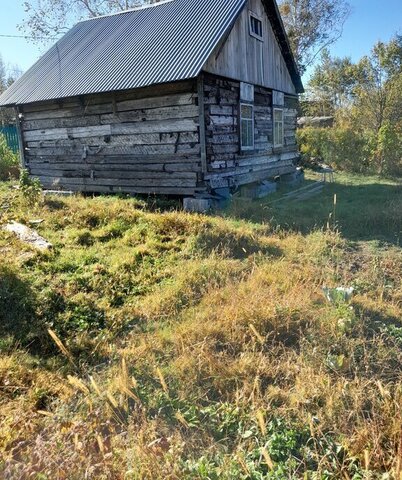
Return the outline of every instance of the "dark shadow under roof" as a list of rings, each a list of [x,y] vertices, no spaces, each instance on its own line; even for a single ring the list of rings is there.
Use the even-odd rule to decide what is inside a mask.
[[[196,77],[220,40],[234,23],[245,5],[247,0],[172,0],[147,7],[79,22],[62,38],[32,67],[0,97],[0,106],[19,105],[42,101],[59,99],[82,95],[138,88]],[[302,91],[302,85],[277,8],[275,0],[264,0],[269,16],[296,89]]]

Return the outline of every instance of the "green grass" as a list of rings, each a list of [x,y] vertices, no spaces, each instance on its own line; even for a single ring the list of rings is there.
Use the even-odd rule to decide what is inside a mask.
[[[0,476],[12,479],[238,479],[399,479],[401,475],[402,327],[402,259],[399,244],[401,225],[400,182],[337,173],[335,184],[326,185],[323,194],[299,203],[278,201],[283,191],[261,202],[236,199],[229,210],[205,216],[183,213],[173,201],[111,197],[48,197],[36,203],[29,193],[13,190],[10,183],[0,183],[0,222],[42,220],[35,228],[54,245],[52,250],[41,254],[0,229]],[[355,293],[351,302],[327,303],[321,287],[354,286]],[[336,216],[330,218],[335,192],[337,196]]]
[[[256,201],[238,200],[232,208],[229,214],[255,220],[256,222],[267,221],[280,228],[295,230],[307,233],[315,228],[325,228],[329,222],[332,228],[335,224],[341,232],[344,238],[356,241],[369,240],[392,243],[400,246],[402,231],[402,217],[399,213],[401,208],[402,188],[402,180],[389,179],[373,176],[365,176],[342,173],[335,173],[335,184],[327,183],[322,194],[312,198],[299,201],[281,200],[284,192],[289,191],[285,188],[280,188],[279,192],[262,201]],[[320,179],[320,175],[307,171],[306,176],[306,185]],[[335,194],[337,205],[334,213],[334,198]]]

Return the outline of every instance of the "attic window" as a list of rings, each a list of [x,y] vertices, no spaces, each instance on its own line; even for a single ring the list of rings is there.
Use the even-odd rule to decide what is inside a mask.
[[[261,19],[251,12],[250,11],[249,19],[250,35],[256,38],[261,41],[263,41],[263,34],[262,19]]]

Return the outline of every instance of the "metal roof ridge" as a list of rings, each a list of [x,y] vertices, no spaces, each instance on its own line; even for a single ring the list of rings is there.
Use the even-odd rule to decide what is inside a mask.
[[[157,7],[167,3],[171,3],[177,0],[162,0],[155,3],[153,3],[136,7],[134,7],[130,9],[120,11],[113,13],[102,15],[81,20],[76,24],[81,23],[97,20],[103,18],[107,18],[115,16],[133,12],[140,11],[148,9]]]

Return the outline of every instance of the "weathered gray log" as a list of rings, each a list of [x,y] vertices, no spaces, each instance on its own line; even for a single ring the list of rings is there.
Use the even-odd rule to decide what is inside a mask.
[[[52,248],[52,244],[48,242],[42,237],[34,230],[30,228],[25,225],[13,221],[3,227],[4,230],[10,232],[14,234],[23,242],[39,250],[44,251]]]

